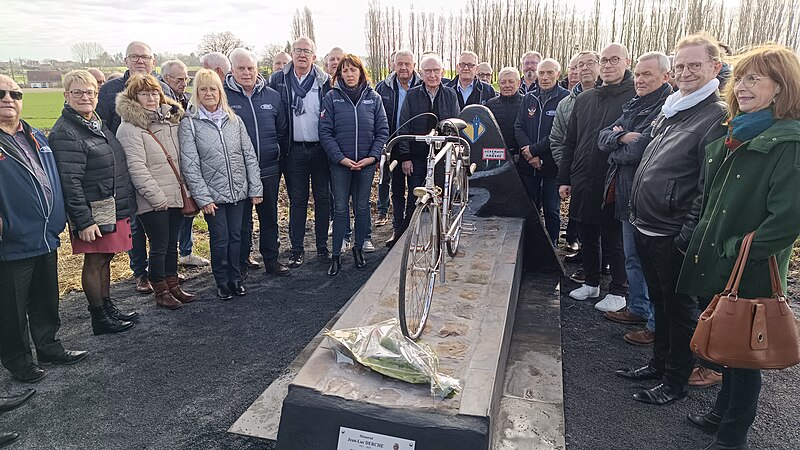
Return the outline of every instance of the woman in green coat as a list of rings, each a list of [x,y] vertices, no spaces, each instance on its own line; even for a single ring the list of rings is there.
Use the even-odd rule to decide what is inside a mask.
[[[679,292],[704,298],[710,298],[724,289],[731,272],[744,236],[753,230],[755,234],[740,289],[741,297],[768,297],[772,295],[768,266],[768,257],[776,254],[782,285],[785,293],[788,266],[793,244],[800,234],[800,116],[800,62],[792,50],[781,46],[769,45],[756,48],[743,55],[734,65],[733,79],[726,89],[725,98],[731,115],[728,135],[706,147],[705,179],[702,215],[692,237],[683,265],[677,288]],[[716,431],[716,439],[705,449],[748,449],[747,433],[754,420],[761,386],[761,370],[726,367],[723,371],[723,384],[712,410],[704,414],[689,414],[689,422],[707,431]]]

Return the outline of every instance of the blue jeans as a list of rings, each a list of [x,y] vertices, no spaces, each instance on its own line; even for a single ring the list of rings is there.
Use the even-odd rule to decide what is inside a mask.
[[[183,257],[191,254],[193,246],[192,237],[192,229],[194,217],[184,217],[183,221],[181,224],[178,235],[179,256]]]
[[[211,263],[213,276],[217,285],[224,285],[242,280],[239,266],[239,259],[241,247],[241,235],[244,204],[250,200],[244,200],[236,203],[217,204],[218,208],[213,216],[203,214],[207,223],[210,236]]]
[[[127,252],[130,260],[129,264],[135,278],[139,278],[148,275],[148,264],[146,242],[146,236],[143,227],[140,222],[137,215],[134,215],[131,220],[132,249]]]
[[[375,166],[370,166],[358,171],[353,171],[339,164],[331,164],[330,168],[331,176],[331,185],[334,191],[334,197],[333,250],[333,255],[338,257],[341,253],[341,246],[346,230],[349,226],[349,205],[351,197],[355,215],[355,236],[354,249],[361,249],[367,234],[370,222],[370,194],[375,172]]]
[[[329,185],[330,175],[329,162],[325,152],[320,144],[305,146],[293,143],[286,159],[284,175],[286,179],[290,203],[289,232],[292,252],[303,252],[309,195],[309,178],[313,193],[315,213],[315,240],[317,250],[327,249],[327,239],[328,219],[330,215],[330,200]]]
[[[655,323],[653,313],[653,306],[649,298],[647,283],[645,279],[641,264],[636,248],[634,237],[634,231],[635,227],[627,220],[622,220],[623,243],[625,258],[625,267],[627,275],[629,288],[629,311],[636,315],[647,319],[646,328],[651,331],[655,331]]]
[[[525,172],[520,172],[520,177],[531,200],[534,204],[537,210],[542,210],[546,230],[553,244],[556,245],[559,237],[560,229],[560,205],[561,201],[559,193],[559,185],[555,178],[538,176],[538,174],[531,176]]]

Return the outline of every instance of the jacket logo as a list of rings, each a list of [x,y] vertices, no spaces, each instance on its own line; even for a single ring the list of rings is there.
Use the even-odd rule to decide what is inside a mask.
[[[43,146],[39,149],[41,153],[52,153],[52,151],[49,146]]]
[[[367,99],[362,102],[364,104],[373,104],[374,102],[375,101],[371,99]]]
[[[553,117],[556,115],[556,111],[554,110],[549,110],[548,112],[547,110],[545,114],[548,116]]]
[[[273,109],[273,105],[271,104],[264,104],[260,105],[260,108],[266,110],[271,110]]]
[[[536,106],[532,106],[531,108],[528,108],[528,116],[530,117],[534,117],[536,113],[537,109]]]
[[[337,102],[341,102],[344,103],[344,99],[335,99],[331,100],[335,103]]]
[[[320,118],[324,118],[326,113],[326,109],[321,109],[320,112]]]
[[[241,109],[242,107],[241,105],[235,104],[230,104],[229,106],[233,109]]]

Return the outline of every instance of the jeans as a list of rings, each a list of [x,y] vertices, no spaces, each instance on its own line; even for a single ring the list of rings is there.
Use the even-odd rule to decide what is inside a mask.
[[[740,445],[747,442],[747,434],[756,416],[756,411],[762,383],[760,370],[754,369],[722,368],[723,378],[722,387],[719,392],[713,410],[723,418],[716,435],[718,442],[733,446]]]
[[[278,230],[278,205],[279,177],[278,175],[261,179],[263,187],[263,201],[255,207],[257,213],[260,226],[259,235],[259,250],[265,263],[270,261],[277,260],[279,253]]]
[[[148,266],[146,240],[145,232],[139,220],[138,215],[133,216],[131,222],[132,249],[127,252],[130,260],[129,264],[135,278],[139,278],[148,275]]]
[[[375,166],[367,167],[359,171],[353,171],[339,164],[331,164],[331,184],[334,190],[335,203],[334,207],[335,217],[333,225],[333,255],[338,257],[341,253],[341,244],[350,220],[349,204],[351,197],[355,214],[355,236],[354,249],[361,249],[365,240],[370,221],[370,194],[375,171]]]
[[[57,250],[46,254],[14,261],[0,261],[0,328],[0,359],[4,367],[11,371],[19,371],[30,367],[33,363],[28,328],[38,356],[60,356],[65,351],[59,340],[55,337],[61,325],[59,314],[59,298],[57,264]]]
[[[392,176],[391,172],[388,168],[388,164],[385,164],[381,169],[383,178],[382,179],[378,186],[378,193],[377,210],[379,214],[386,215],[388,214],[390,203],[390,191]]]
[[[308,147],[301,145],[292,144],[291,149],[287,157],[285,174],[286,178],[290,203],[290,214],[289,223],[292,252],[303,252],[303,244],[305,233],[309,195],[309,177],[313,191],[315,222],[315,234],[317,250],[327,249],[327,238],[328,220],[330,216],[329,189],[330,171],[327,156],[320,144]]]
[[[179,256],[183,257],[191,254],[193,246],[192,237],[192,229],[194,217],[184,217],[178,233]]]
[[[586,279],[586,285],[597,287],[600,283],[601,266],[603,257],[607,257],[610,268],[611,280],[609,287],[609,294],[628,296],[627,283],[627,277],[625,269],[625,256],[623,247],[622,226],[618,220],[613,219],[614,209],[606,207],[602,212],[602,223],[596,224],[590,224],[578,222],[582,244],[582,264]],[[602,246],[602,256],[601,258],[601,244]]]
[[[639,257],[636,248],[634,237],[635,228],[628,220],[622,220],[623,243],[625,258],[625,266],[629,287],[629,311],[638,316],[647,319],[646,329],[654,332],[655,326],[655,321],[653,315],[653,307],[650,301],[646,282]]]
[[[679,391],[685,391],[688,387],[688,380],[694,366],[694,356],[690,348],[690,343],[696,324],[695,313],[698,304],[692,296],[676,293],[677,283],[684,257],[674,243],[674,236],[646,236],[635,228],[634,233],[635,243],[649,291],[649,296],[653,306],[655,325],[655,338],[650,366],[655,369],[664,372],[664,382]]]
[[[538,176],[537,175],[531,176],[526,173],[520,172],[520,177],[528,195],[538,211],[542,209],[546,230],[553,244],[556,245],[559,237],[560,227],[560,205],[561,201],[559,193],[559,185],[555,178]]]
[[[209,229],[212,272],[217,286],[241,281],[241,273],[239,267],[243,210],[247,199],[236,203],[217,204],[218,208],[214,215],[203,214]]]
[[[252,244],[253,220],[252,216],[253,210],[253,205],[251,200],[248,198],[241,202],[242,204],[242,225],[239,258],[239,267],[243,270],[247,270],[247,260],[250,255]]]
[[[414,211],[416,202],[416,198],[413,194],[413,189],[423,185],[425,180],[427,165],[427,159],[411,159],[413,170],[411,176],[406,176],[402,170],[402,163],[398,163],[392,175],[391,182],[391,200],[393,211],[392,225],[396,236],[402,234],[408,226]]]
[[[170,208],[163,211],[153,211],[142,214],[138,217],[149,241],[149,280],[155,283],[163,281],[167,277],[177,275],[178,255],[177,245],[178,233],[184,218],[181,214],[180,208]]]

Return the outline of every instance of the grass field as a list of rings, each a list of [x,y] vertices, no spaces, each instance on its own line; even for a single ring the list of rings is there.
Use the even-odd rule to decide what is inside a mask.
[[[34,127],[46,130],[51,129],[53,125],[60,115],[64,104],[63,90],[59,89],[24,89],[22,118]]]

